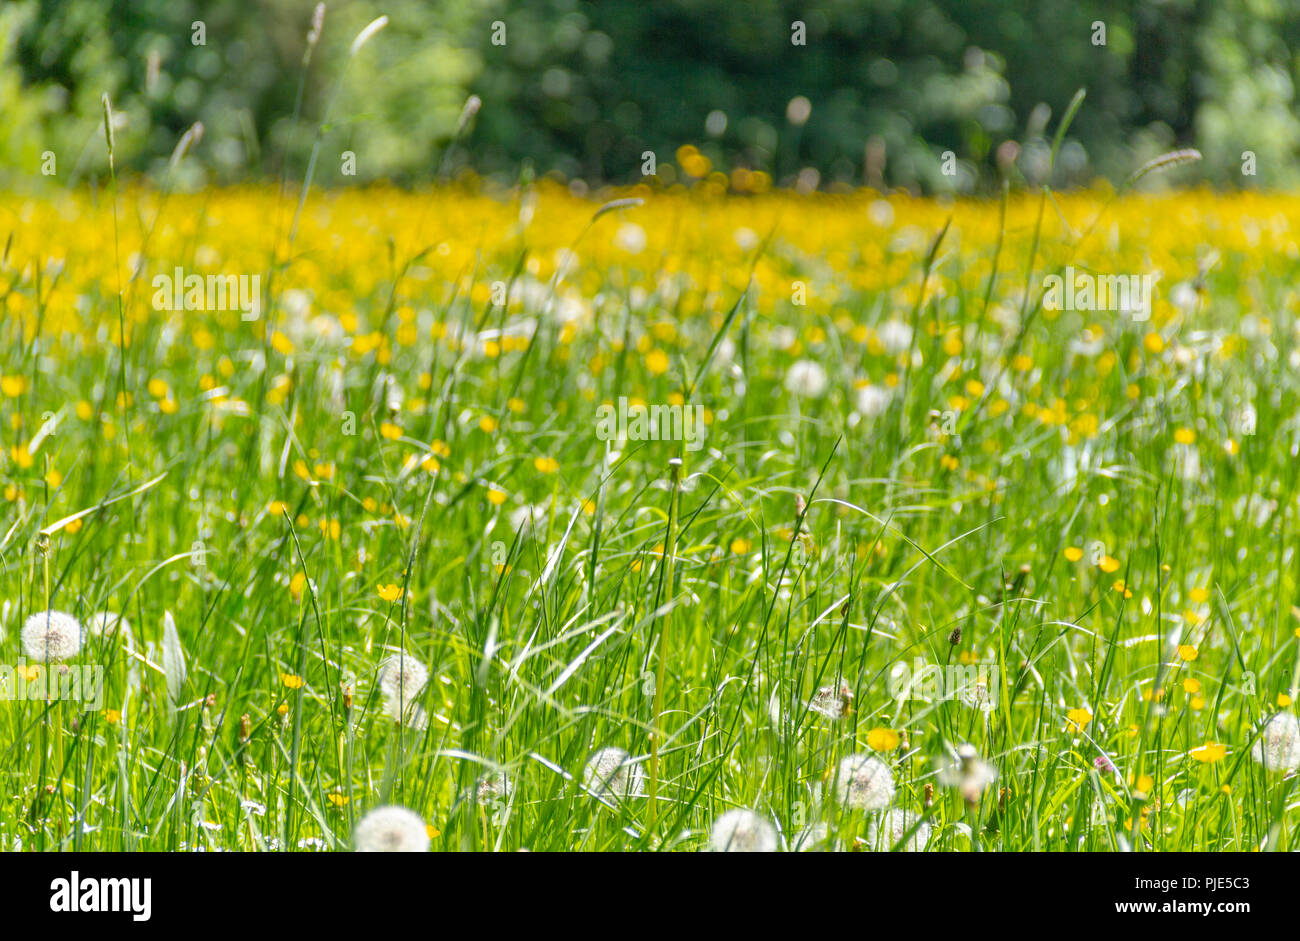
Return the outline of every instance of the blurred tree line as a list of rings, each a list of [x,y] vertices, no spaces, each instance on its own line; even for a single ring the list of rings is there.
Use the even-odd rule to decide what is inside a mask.
[[[65,182],[100,177],[106,169],[100,97],[107,90],[118,113],[117,166],[160,175],[185,128],[201,120],[205,136],[183,168],[187,185],[303,174],[319,127],[322,135],[317,180],[332,183],[388,178],[410,184],[467,169],[508,178],[552,172],[597,183],[639,180],[650,153],[663,180],[741,168],[762,172],[779,184],[904,186],[923,191],[987,189],[1005,171],[1033,183],[1044,178],[1051,135],[1072,95],[1081,86],[1089,95],[1057,160],[1054,184],[1086,183],[1100,174],[1120,179],[1145,159],[1178,146],[1196,146],[1206,157],[1196,172],[1225,185],[1294,185],[1300,139],[1295,86],[1300,67],[1300,0],[471,0],[339,0],[328,4],[322,36],[306,71],[302,66],[314,0],[13,0],[0,6],[0,171],[9,185],[44,171]],[[353,57],[348,52],[358,31],[382,13],[390,23]],[[455,141],[469,95],[480,95],[482,107]],[[674,155],[691,144],[690,168]],[[351,178],[344,152],[356,155]]]

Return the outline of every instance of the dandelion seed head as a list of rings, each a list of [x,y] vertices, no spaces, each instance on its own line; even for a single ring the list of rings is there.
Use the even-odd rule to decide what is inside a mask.
[[[884,413],[890,401],[890,393],[884,387],[877,385],[866,385],[856,391],[856,411],[865,418],[874,418]]]
[[[966,742],[957,749],[956,760],[939,768],[939,781],[946,786],[957,788],[963,799],[969,803],[974,803],[979,800],[985,790],[997,778],[997,769],[979,756],[975,748]]]
[[[429,847],[429,837],[423,818],[407,808],[395,805],[390,805],[374,809],[359,822],[354,833],[354,846],[357,852],[427,852]]]
[[[599,750],[590,757],[584,770],[584,782],[587,788],[600,797],[611,797],[618,799],[643,796],[645,775],[640,765],[631,763],[628,753],[616,747],[607,747]]]
[[[829,826],[824,822],[817,822],[804,827],[795,836],[791,842],[791,849],[797,852],[840,852],[843,848],[839,840],[831,840],[829,832]]]
[[[401,652],[384,660],[379,667],[378,680],[381,690],[387,699],[405,704],[415,700],[428,681],[428,670],[422,663],[409,654]]]
[[[840,803],[852,808],[870,811],[883,809],[888,806],[894,795],[895,787],[891,771],[885,763],[874,756],[859,753],[847,756],[839,762],[836,784],[837,796]]]
[[[496,800],[508,797],[512,790],[512,784],[506,775],[498,773],[485,776],[479,780],[476,790],[476,799],[479,804],[490,804]]]
[[[891,850],[897,845],[901,851],[918,852],[924,849],[930,838],[931,828],[929,822],[921,821],[918,826],[918,816],[910,811],[902,809],[890,809],[883,814],[879,820],[873,820],[868,827],[867,840],[870,848],[885,851]],[[915,831],[904,841],[904,836],[915,826]]]
[[[810,710],[828,718],[837,720],[843,717],[851,708],[853,696],[852,691],[845,683],[820,687],[809,704]]]
[[[1293,771],[1300,765],[1300,724],[1294,714],[1287,712],[1280,712],[1273,715],[1266,723],[1258,739],[1252,749],[1252,757],[1271,771]]]
[[[896,320],[891,320],[883,324],[877,332],[878,338],[888,354],[894,355],[908,350],[911,346],[913,334],[912,328],[904,322]]]
[[[773,826],[765,819],[754,811],[743,808],[737,808],[723,814],[715,820],[711,828],[710,845],[714,852],[775,852],[777,848],[777,835]]]
[[[809,398],[819,398],[825,393],[828,382],[826,373],[821,365],[811,360],[799,360],[790,366],[785,376],[784,387],[793,394]]]
[[[26,656],[31,660],[41,662],[53,662],[65,660],[77,654],[82,644],[82,629],[80,623],[71,615],[56,611],[34,613],[28,617],[21,630],[21,641]]]
[[[546,504],[524,504],[514,509],[511,513],[509,519],[511,530],[518,533],[521,529],[529,530],[543,522],[548,512]]]
[[[131,630],[129,622],[119,615],[111,612],[97,612],[89,616],[86,622],[87,633],[90,637],[98,638],[106,634],[116,634],[120,631],[130,635]]]

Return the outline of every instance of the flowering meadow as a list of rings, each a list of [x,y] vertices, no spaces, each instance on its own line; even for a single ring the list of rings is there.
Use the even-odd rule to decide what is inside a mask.
[[[752,173],[717,173],[689,146],[676,155],[696,183],[578,194],[550,180],[507,189],[465,181],[420,192],[373,188],[284,193],[273,185],[171,193],[138,185],[0,196],[0,691],[0,848],[119,850],[1294,850],[1298,846],[1297,727],[1300,419],[1300,197],[1194,191],[1041,193],[945,203],[865,190],[795,195]],[[1047,277],[1154,275],[1149,305],[1044,304]]]

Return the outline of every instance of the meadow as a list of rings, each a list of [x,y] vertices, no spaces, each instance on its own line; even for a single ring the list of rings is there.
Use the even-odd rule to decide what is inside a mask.
[[[857,191],[795,195],[749,173],[717,174],[689,147],[677,159],[699,182],[576,195],[554,181],[507,189],[462,181],[418,193],[380,187],[286,194],[269,185],[170,193],[138,185],[0,197],[0,497],[0,835],[3,850],[717,850],[1284,850],[1297,848],[1297,455],[1300,451],[1300,197],[1261,193],[1034,192],[952,202]],[[1075,272],[1157,275],[1150,311],[1044,307],[1045,277]],[[260,311],[169,304],[155,277],[259,276]],[[682,408],[704,421],[699,445],[604,429],[600,408]],[[102,702],[23,694],[86,667],[100,668]]]

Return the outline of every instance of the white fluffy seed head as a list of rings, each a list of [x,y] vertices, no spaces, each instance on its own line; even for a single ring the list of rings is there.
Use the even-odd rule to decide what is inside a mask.
[[[623,749],[607,747],[596,751],[587,762],[584,772],[584,783],[589,790],[599,797],[620,800],[632,797],[641,797],[644,793],[645,774],[641,766],[630,762],[630,756]]]
[[[420,816],[407,808],[395,805],[390,805],[377,808],[368,813],[357,825],[354,835],[354,849],[359,852],[427,852],[430,842],[425,823]]]
[[[388,700],[408,705],[416,699],[428,681],[428,671],[424,665],[409,654],[404,652],[390,657],[381,663],[378,673],[378,681],[382,692]]]
[[[891,320],[881,325],[877,331],[877,336],[887,352],[891,355],[906,351],[911,345],[913,334],[911,327],[905,323],[895,320]]]
[[[853,695],[852,690],[844,683],[819,688],[809,704],[810,710],[828,718],[837,720],[842,718],[851,710]]]
[[[826,373],[821,365],[811,360],[800,360],[791,365],[785,376],[784,386],[788,392],[804,397],[817,398],[825,393],[828,382]]]
[[[844,848],[838,839],[831,840],[828,825],[824,822],[818,822],[806,826],[798,832],[791,842],[791,850],[798,852],[840,852]]]
[[[874,850],[889,851],[897,845],[901,851],[918,852],[924,849],[930,838],[931,828],[929,823],[922,821],[918,824],[916,814],[902,809],[890,809],[884,813],[879,821],[873,820],[868,828],[867,839],[869,848]],[[915,830],[904,842],[904,836],[915,826]]]
[[[114,635],[123,630],[128,635],[131,631],[129,621],[117,614],[109,612],[97,612],[89,616],[86,623],[87,632],[90,637],[98,638],[106,634]]]
[[[513,786],[509,778],[504,773],[494,773],[483,776],[477,783],[476,790],[476,801],[480,804],[490,805],[499,800],[504,800],[510,796]]]
[[[1253,757],[1269,771],[1291,771],[1300,766],[1300,723],[1292,713],[1280,712],[1273,715],[1264,726],[1252,750]]]
[[[773,826],[765,819],[754,811],[743,808],[737,808],[723,814],[715,820],[711,828],[710,845],[715,852],[775,852],[777,848],[777,835]]]
[[[76,618],[63,612],[49,611],[32,614],[28,617],[21,630],[21,640],[27,659],[38,662],[55,662],[65,660],[76,655],[80,649],[82,641],[82,628]]]
[[[856,395],[856,411],[865,418],[873,418],[883,414],[890,402],[891,396],[887,389],[877,385],[867,385],[858,389]]]
[[[885,763],[874,756],[863,754],[852,754],[840,760],[836,782],[837,797],[840,803],[852,808],[870,811],[884,809],[892,800],[895,789],[891,771]]]

